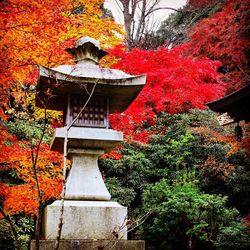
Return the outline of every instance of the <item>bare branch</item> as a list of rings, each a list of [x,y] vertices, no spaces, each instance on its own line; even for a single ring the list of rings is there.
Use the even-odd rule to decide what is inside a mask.
[[[156,11],[164,9],[172,10],[180,13],[186,12],[184,11],[170,7],[159,7],[154,9],[153,9],[149,12],[146,14],[149,15]]]
[[[125,234],[126,234],[131,231],[132,231],[136,228],[143,224],[150,215],[152,212],[153,211],[148,211],[148,212],[140,217],[131,224],[128,227],[128,228],[120,238],[116,239],[115,240],[111,239],[110,243],[114,243],[110,246],[108,246],[109,244],[108,242],[108,245],[104,247],[104,250],[107,246],[108,248],[106,249],[110,250],[113,249],[122,238],[124,235]],[[120,231],[124,229],[127,225],[127,223],[123,223],[119,229]]]
[[[124,19],[124,23],[126,34],[126,42],[128,50],[139,45],[141,41],[149,31],[151,28],[149,28],[151,24],[151,18],[154,13],[159,10],[171,10],[182,13],[185,11],[180,10],[170,7],[159,7],[160,0],[115,0],[118,6],[119,5],[123,15]],[[156,25],[153,28],[155,30]]]
[[[159,0],[156,0],[156,1],[152,3],[151,8],[150,6],[149,9],[145,12],[149,13],[154,9],[157,4],[159,4]],[[149,4],[147,5],[149,6]]]
[[[115,0],[116,3],[121,12],[123,12],[123,10],[121,6],[120,5],[118,0]]]
[[[44,110],[44,122],[41,136],[36,147],[35,153],[31,144],[31,153],[32,165],[33,175],[35,180],[38,198],[38,208],[36,224],[35,239],[36,242],[35,247],[36,250],[39,250],[40,246],[39,242],[40,238],[41,225],[42,221],[42,193],[41,193],[39,181],[37,172],[36,167],[38,159],[40,148],[41,145],[46,131],[47,125],[46,121],[47,117],[47,107],[49,100],[49,98],[48,97]]]

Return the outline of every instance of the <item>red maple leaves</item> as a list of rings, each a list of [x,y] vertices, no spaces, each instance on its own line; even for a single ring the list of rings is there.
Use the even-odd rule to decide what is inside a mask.
[[[179,112],[185,112],[192,108],[197,108],[201,109],[205,108],[205,103],[223,96],[225,89],[225,84],[220,79],[220,75],[217,71],[217,67],[221,64],[217,61],[212,61],[206,58],[199,59],[195,59],[185,54],[189,46],[187,45],[182,45],[169,50],[164,47],[154,51],[150,51],[135,49],[127,53],[119,48],[111,51],[111,55],[121,59],[113,66],[134,75],[147,74],[147,82],[140,94],[124,113],[120,114],[111,115],[111,124],[113,128],[123,131],[127,137],[131,137],[145,143],[150,132],[144,129],[154,124],[154,117],[157,113],[166,112],[173,114]]]
[[[247,0],[239,1],[235,0],[231,0],[225,2],[222,9],[209,17],[202,20],[191,29],[190,34],[190,39],[191,37],[189,52],[193,55],[200,58],[206,56],[212,59],[220,60],[222,64],[221,70],[225,75],[225,79],[228,83],[228,91],[229,93],[238,89],[248,83],[249,76],[248,63],[249,58],[248,57],[250,44],[249,33],[249,26],[250,12],[249,14],[250,2]]]

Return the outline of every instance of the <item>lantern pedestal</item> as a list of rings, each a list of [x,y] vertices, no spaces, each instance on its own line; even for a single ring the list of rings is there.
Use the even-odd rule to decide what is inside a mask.
[[[71,148],[67,151],[72,161],[72,167],[68,176],[66,184],[66,189],[65,200],[87,200],[110,201],[111,197],[104,183],[102,176],[98,167],[98,157],[104,153],[104,150],[98,149],[77,149]]]
[[[105,185],[98,167],[98,157],[106,152],[107,152],[123,141],[123,133],[110,129],[93,128],[75,127],[71,127],[68,132],[67,138],[68,142],[68,158],[70,158],[72,162],[72,166],[66,184],[66,189],[65,200],[89,200],[108,201],[112,198]],[[61,128],[57,128],[54,135],[51,146],[50,148],[59,152],[63,152],[64,139],[66,136],[66,127]]]
[[[126,228],[127,208],[120,205],[116,202],[108,201],[70,201],[66,200],[64,203],[63,226],[62,228],[61,239],[94,239],[98,240],[102,239],[111,240],[117,237],[120,239],[127,239]],[[61,201],[59,199],[45,208],[44,219],[44,236],[46,240],[55,239],[57,236],[59,220],[61,212]]]
[[[83,240],[87,239],[110,240],[117,236],[120,239],[127,239],[126,229],[127,208],[120,205],[116,202],[109,201],[111,197],[104,183],[102,176],[98,167],[98,157],[115,146],[123,140],[123,136],[121,132],[109,129],[94,128],[72,127],[68,132],[67,138],[68,140],[68,157],[73,162],[66,183],[66,188],[61,239],[68,240],[76,239]],[[59,199],[45,208],[44,217],[43,230],[44,238],[49,241],[57,238],[58,226],[61,213],[61,201]],[[62,151],[61,146],[66,135],[66,128],[57,128],[50,148],[60,151]]]

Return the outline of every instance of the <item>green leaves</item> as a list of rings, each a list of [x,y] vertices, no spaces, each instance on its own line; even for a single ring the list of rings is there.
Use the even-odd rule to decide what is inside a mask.
[[[107,180],[106,185],[108,189],[111,193],[112,195],[112,199],[116,201],[122,205],[126,206],[130,205],[133,200],[135,199],[136,193],[134,189],[133,188],[125,187],[121,184],[124,184],[120,182],[118,178],[112,177]]]
[[[20,214],[12,216],[11,217],[12,219],[15,224],[14,223],[17,232],[18,240],[20,241],[21,245],[21,249],[24,250],[28,249],[30,244],[31,236],[33,232],[35,227],[35,223],[34,219],[23,215],[24,214]],[[6,220],[2,218],[1,220],[0,227],[0,248],[3,249],[9,250],[16,249],[16,247],[12,241],[13,240],[13,236],[11,230],[10,231],[10,226]]]
[[[200,191],[194,181],[189,181],[183,182],[175,181],[170,186],[164,178],[158,182],[147,187],[143,194],[143,208],[145,212],[152,211],[152,215],[144,226],[144,231],[146,239],[149,239],[157,245],[157,240],[164,238],[176,245],[178,240],[191,244],[195,244],[195,242],[206,242],[212,244],[219,234],[220,236],[218,244],[222,244],[221,239],[227,233],[233,237],[234,237],[235,243],[238,244],[234,235],[244,235],[243,225],[237,219],[239,212],[235,209],[230,209],[226,207],[227,197],[223,197],[219,195],[206,194]],[[230,227],[232,229],[232,224],[237,226],[236,232],[234,231],[229,231]],[[185,246],[183,243],[183,250]]]
[[[228,208],[228,205],[238,207],[247,214],[249,199],[247,190],[249,179],[246,173],[248,162],[243,154],[235,154],[230,159],[226,159],[226,152],[225,143],[211,141],[209,136],[204,133],[199,133],[198,129],[204,126],[221,133],[222,129],[217,125],[214,115],[209,111],[193,110],[189,113],[170,115],[163,112],[157,119],[155,125],[150,128],[154,131],[147,144],[133,143],[129,144],[125,142],[119,151],[122,155],[119,161],[108,158],[100,162],[101,168],[105,173],[106,183],[113,199],[129,207],[129,216],[134,219],[150,212],[150,216],[141,226],[138,231],[141,237],[146,240],[147,245],[151,245],[159,249],[190,249],[190,244],[193,249],[211,249],[217,241],[222,246],[228,237],[233,239],[230,247],[222,249],[237,249],[237,244],[244,239],[245,232],[241,230],[242,225],[238,218],[240,213],[235,209]],[[226,181],[222,181],[216,174],[219,170],[232,165],[238,169],[229,173]],[[234,237],[233,227],[234,223],[240,230]],[[213,165],[205,164],[212,157]]]
[[[233,249],[236,250],[246,250],[250,248],[250,238],[249,231],[247,231],[247,228],[240,223],[238,222],[234,222],[234,221],[229,224],[231,225],[225,226],[220,228],[220,232],[215,242],[216,249],[221,250]]]
[[[42,125],[37,122],[32,122],[30,125],[29,122],[25,121],[20,122],[20,119],[19,121],[6,123],[6,127],[7,127],[9,133],[16,136],[19,141],[24,140],[31,140],[34,145],[37,139],[38,141],[41,137],[42,132],[43,128],[44,125],[42,123]],[[48,126],[46,130],[47,134],[46,132],[44,140],[45,143],[49,143],[51,139],[52,135],[52,131],[51,127]]]

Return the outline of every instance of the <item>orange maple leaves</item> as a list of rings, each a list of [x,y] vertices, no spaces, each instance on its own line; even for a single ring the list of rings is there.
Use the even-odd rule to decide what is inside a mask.
[[[250,153],[250,139],[249,126],[246,124],[243,125],[244,132],[244,136],[242,140],[237,142],[236,137],[236,136],[230,133],[224,133],[215,131],[211,128],[206,127],[202,127],[192,128],[194,131],[204,136],[209,140],[213,142],[218,142],[225,143],[227,146],[227,157],[229,157],[234,154],[241,150],[243,150],[245,154],[249,155]]]
[[[60,1],[54,0],[47,1],[37,0],[30,1],[24,0],[21,1],[13,0],[1,1],[0,6],[0,15],[1,19],[0,28],[0,35],[1,39],[0,48],[0,63],[1,73],[0,92],[1,90],[0,100],[2,104],[8,103],[9,91],[12,85],[18,83],[23,85],[36,83],[38,75],[35,66],[40,65],[51,66],[63,63],[70,60],[70,56],[64,51],[65,46],[72,43],[78,38],[84,36],[91,36],[100,40],[104,46],[109,44],[112,46],[118,44],[123,39],[118,35],[123,33],[121,25],[116,25],[112,19],[102,17],[102,12],[100,8],[104,1],[100,0],[85,1],[81,0],[76,1],[70,0],[64,0]],[[77,13],[74,10],[79,7],[83,8],[81,12]],[[0,108],[0,116],[4,118],[4,112]],[[8,105],[5,105],[6,110]]]
[[[221,163],[212,156],[210,154],[206,160],[200,167],[201,173],[205,174],[209,173],[213,176],[223,181],[227,181],[228,179],[235,170],[236,168],[236,166],[232,164],[226,163]]]
[[[122,38],[119,34],[123,33],[121,26],[114,23],[112,19],[104,18],[101,7],[105,0],[60,0],[62,1],[53,0],[47,1],[37,0],[27,1],[9,0],[0,2],[0,15],[1,19],[0,28],[0,59],[1,78],[0,85],[0,100],[1,104],[0,111],[0,121],[7,118],[7,113],[11,116],[15,117],[16,110],[9,112],[9,104],[10,96],[18,104],[19,112],[28,113],[30,108],[28,103],[22,104],[25,98],[21,95],[27,95],[22,89],[28,89],[26,85],[35,85],[38,75],[37,65],[53,66],[59,64],[70,62],[70,57],[64,50],[65,47],[73,44],[76,39],[83,36],[91,36],[101,41],[102,45],[107,47],[115,45],[121,42]],[[37,145],[33,145],[28,141],[18,141],[16,137],[9,134],[5,128],[0,127],[0,171],[14,171],[18,177],[23,183],[19,185],[10,185],[0,182],[0,194],[4,199],[4,208],[6,212],[13,213],[23,212],[27,214],[36,214],[38,203],[38,196],[32,167],[31,150],[35,150]],[[62,177],[61,155],[54,152],[50,152],[48,146],[42,144],[40,149],[36,168],[43,201],[58,197],[61,191]],[[25,115],[21,118],[29,118],[29,115]]]
[[[10,185],[0,182],[0,196],[4,198],[4,210],[10,214],[22,212],[28,214],[35,215],[37,210],[38,203],[38,199],[35,180],[33,172],[31,156],[31,150],[29,142],[25,141],[20,142],[13,136],[9,135],[5,129],[1,128],[0,137],[0,171],[7,171],[11,170],[15,172],[18,178],[22,180],[23,184],[19,185]],[[62,184],[62,168],[61,155],[58,153],[50,151],[48,145],[41,145],[41,148],[39,152],[38,160],[36,165],[36,169],[43,201],[55,198],[60,195]]]

